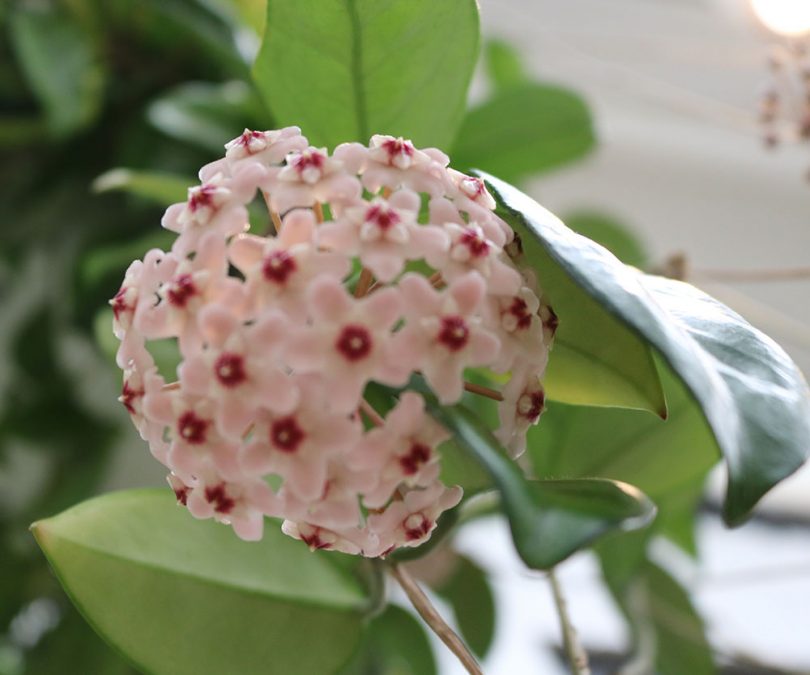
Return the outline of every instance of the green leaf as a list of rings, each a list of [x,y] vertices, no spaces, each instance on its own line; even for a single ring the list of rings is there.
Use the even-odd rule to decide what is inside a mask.
[[[519,54],[511,44],[502,40],[488,40],[484,46],[484,65],[487,76],[492,86],[496,90],[505,89],[525,83],[529,80],[524,68]]]
[[[374,0],[268,0],[267,29],[253,72],[254,82],[279,125],[299,125],[314,144],[332,146],[345,141],[367,141],[374,132],[410,138],[416,145],[449,147],[464,113],[467,90],[477,56],[479,36],[477,3],[473,0],[413,0],[381,3]]]
[[[361,650],[349,667],[341,671],[341,675],[436,675],[437,669],[431,644],[422,623],[407,611],[394,605],[389,605],[382,614],[374,618],[369,624]]]
[[[613,538],[599,544],[598,551],[604,577],[620,608],[630,622],[637,648],[649,660],[648,669],[662,675],[713,675],[717,672],[703,622],[693,605],[687,592],[665,571],[645,558],[647,539],[635,534]]]
[[[363,611],[367,602],[359,584],[324,554],[312,553],[304,545],[283,535],[271,522],[261,543],[241,542],[230,529],[211,521],[196,522],[185,510],[177,507],[169,490],[146,490],[116,493],[96,498],[33,526],[35,536],[72,600],[97,631],[110,643],[146,672],[162,675],[220,675],[224,673],[332,673],[348,660],[360,640]]]
[[[171,173],[138,171],[124,168],[116,168],[106,172],[94,180],[92,187],[95,192],[101,193],[113,191],[122,191],[142,198],[161,206],[167,206],[174,203],[185,201],[190,186],[196,185],[199,181],[194,178]]]
[[[462,636],[468,645],[479,658],[485,657],[493,641],[495,632],[495,604],[493,595],[485,572],[471,560],[463,556],[457,556],[457,565],[451,576],[434,590],[452,606]]]
[[[423,389],[430,414],[454,434],[456,442],[489,473],[501,496],[501,505],[508,518],[517,552],[528,566],[537,569],[549,569],[582,548],[586,547],[606,533],[618,529],[630,530],[646,526],[655,515],[655,506],[637,488],[618,482],[596,479],[530,481],[524,477],[519,467],[505,455],[498,443],[476,415],[461,405],[441,407],[433,396]]]
[[[636,236],[625,226],[608,216],[597,212],[583,210],[570,213],[564,218],[564,222],[574,231],[598,243],[607,249],[625,264],[643,268],[648,260],[648,255]]]
[[[526,255],[542,274],[547,266],[562,272],[601,309],[614,315],[627,334],[633,333],[657,349],[699,403],[727,464],[729,477],[723,517],[730,526],[742,523],[759,499],[774,485],[800,467],[810,453],[810,392],[798,368],[779,346],[725,306],[686,283],[645,275],[623,264],[602,247],[568,229],[562,222],[519,190],[495,178],[486,177],[499,199],[502,213],[521,238]],[[579,329],[596,333],[588,315]],[[597,340],[607,341],[606,335],[594,335]],[[548,290],[554,302],[554,287]]]
[[[536,476],[574,478],[595,476],[624,481],[636,486],[657,502],[662,497],[692,485],[704,477],[720,456],[715,439],[699,407],[681,382],[667,370],[663,369],[665,389],[669,408],[669,417],[664,421],[641,411],[568,405],[551,402],[540,423],[529,430],[527,447]]]
[[[18,62],[31,88],[43,107],[50,130],[56,136],[66,136],[89,125],[95,118],[101,108],[105,78],[103,68],[90,35],[86,33],[80,23],[68,13],[28,3],[20,6],[11,14],[11,42]]]
[[[582,98],[568,89],[552,85],[524,82],[495,92],[492,97],[469,111],[463,121],[451,154],[453,165],[463,168],[476,168],[495,174],[510,182],[515,182],[532,175],[558,168],[583,157],[596,145],[590,113]]]
[[[185,83],[173,89],[151,103],[147,111],[148,118],[153,126],[170,137],[193,144],[220,156],[224,153],[224,145],[247,128],[268,128],[274,126],[268,114],[252,88],[239,80],[218,84],[198,82]]]

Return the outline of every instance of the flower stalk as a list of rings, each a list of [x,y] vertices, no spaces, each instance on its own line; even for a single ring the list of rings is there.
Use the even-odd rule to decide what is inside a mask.
[[[462,640],[444,620],[415,580],[401,564],[393,563],[389,566],[392,574],[408,597],[410,601],[419,614],[429,627],[456,656],[470,675],[483,675],[483,671],[470,651]]]

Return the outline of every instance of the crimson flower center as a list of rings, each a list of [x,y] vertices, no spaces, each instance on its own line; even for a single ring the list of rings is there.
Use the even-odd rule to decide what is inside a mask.
[[[399,458],[399,462],[405,475],[412,475],[418,472],[421,467],[430,460],[431,452],[430,447],[423,443],[417,442],[413,442],[407,453]]]
[[[191,297],[199,292],[194,282],[191,274],[181,274],[173,280],[168,289],[167,296],[170,302],[177,307],[184,308]]]
[[[459,239],[460,244],[465,246],[469,249],[471,257],[483,257],[489,254],[489,243],[472,228],[466,228]]]
[[[540,416],[544,410],[545,398],[543,390],[524,394],[520,399],[518,409],[521,415],[530,421],[535,422]]]
[[[266,280],[279,284],[285,284],[290,276],[296,271],[297,267],[295,259],[287,250],[276,250],[265,257],[262,267],[262,271]]]
[[[325,162],[325,156],[319,152],[305,151],[293,159],[292,163],[294,167],[299,174],[310,168],[321,169]]]
[[[358,325],[348,325],[343,328],[335,344],[336,349],[350,362],[355,362],[367,357],[370,353],[372,349],[372,339],[370,333],[364,326]]]
[[[389,162],[397,155],[403,155],[411,158],[414,154],[414,148],[411,143],[400,138],[396,139],[388,139],[382,144],[382,148],[386,151],[389,156]]]
[[[526,301],[519,297],[515,297],[508,310],[511,315],[517,318],[517,327],[520,329],[526,329],[530,327],[532,318],[531,314],[528,309]]]
[[[212,487],[206,487],[205,494],[206,499],[209,503],[214,504],[215,511],[222,514],[226,514],[231,512],[236,504],[235,500],[227,495],[224,484],[220,484]]]
[[[192,444],[201,444],[205,442],[208,428],[210,422],[198,416],[192,411],[187,411],[180,416],[177,424],[178,432],[185,442]]]
[[[366,211],[365,220],[376,225],[382,230],[386,230],[400,222],[400,218],[394,210],[378,204],[372,206]]]
[[[126,294],[127,296],[127,287],[122,287],[115,295],[111,304],[115,319],[120,321],[121,315],[134,310],[133,306],[127,303]]]
[[[244,359],[241,355],[227,352],[223,352],[218,358],[214,365],[214,370],[217,378],[221,384],[227,387],[236,387],[247,379],[244,364]]]
[[[450,350],[454,352],[463,349],[469,341],[469,329],[464,319],[460,316],[444,316],[441,320],[441,328],[438,335],[438,341]]]
[[[134,415],[136,412],[134,404],[137,399],[145,395],[145,391],[142,389],[136,389],[130,386],[128,382],[125,381],[123,385],[122,392],[120,400],[130,414]]]
[[[217,189],[215,185],[205,184],[190,191],[188,205],[191,211],[195,212],[201,208],[214,206],[214,197]]]
[[[274,447],[283,452],[288,453],[292,453],[296,451],[305,438],[305,433],[301,428],[293,415],[275,420],[271,425],[270,432],[270,440]]]
[[[417,513],[409,516],[403,523],[403,529],[408,540],[417,540],[422,538],[429,534],[433,523],[421,513]]]

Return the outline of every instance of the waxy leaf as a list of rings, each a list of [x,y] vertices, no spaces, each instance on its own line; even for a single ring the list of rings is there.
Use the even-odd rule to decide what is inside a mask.
[[[161,206],[167,206],[174,203],[184,201],[188,195],[188,187],[198,182],[195,178],[164,172],[154,172],[140,171],[123,168],[112,169],[97,177],[92,184],[93,190],[100,193],[115,191],[125,192],[147,200]]]
[[[416,145],[449,148],[464,112],[467,90],[477,56],[479,36],[477,3],[473,0],[412,0],[382,3],[372,0],[269,0],[267,4],[267,30],[253,70],[254,81],[279,125],[300,125],[313,144],[332,146],[345,141],[367,142],[373,133],[409,137]]]
[[[35,536],[69,595],[85,617],[104,638],[145,672],[157,675],[221,675],[225,673],[272,673],[287,674],[334,673],[349,659],[360,640],[366,598],[358,582],[325,554],[310,552],[306,546],[284,535],[270,522],[261,543],[242,543],[230,529],[211,521],[195,521],[184,509],[177,507],[169,490],[141,490],[110,494],[88,501],[32,527]]]
[[[542,286],[550,267],[553,274],[562,273],[604,311],[610,312],[624,329],[654,346],[698,402],[728,466],[728,484],[723,515],[729,525],[741,524],[759,499],[772,487],[800,467],[810,453],[810,392],[798,368],[778,345],[725,306],[686,283],[645,275],[621,263],[609,251],[570,230],[557,218],[519,190],[497,179],[485,176],[500,202],[500,211],[521,238],[525,262],[537,270]],[[596,335],[586,316],[580,329],[588,332],[579,339],[601,341],[604,336]],[[554,303],[555,286],[548,286],[548,293]],[[562,333],[566,318],[560,305]],[[550,364],[556,362],[556,349]]]
[[[655,515],[655,507],[645,495],[630,485],[608,480],[592,479],[532,481],[525,478],[517,464],[507,457],[498,443],[476,415],[461,405],[442,407],[425,391],[428,410],[432,416],[454,434],[456,442],[489,473],[501,496],[501,506],[508,518],[517,552],[527,565],[535,569],[548,569],[595,541],[606,533],[617,530],[631,530],[646,526]]]

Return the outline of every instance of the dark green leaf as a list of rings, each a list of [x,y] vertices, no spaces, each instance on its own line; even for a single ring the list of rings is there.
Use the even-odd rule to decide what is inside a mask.
[[[456,443],[487,471],[501,494],[501,505],[509,520],[513,538],[517,551],[527,565],[536,569],[549,569],[578,550],[587,546],[606,533],[618,529],[628,530],[646,526],[655,514],[655,506],[636,488],[622,483],[597,479],[531,481],[525,479],[517,464],[510,460],[478,417],[462,406],[441,407],[429,393],[425,392],[428,409],[433,417],[454,434]]]
[[[123,168],[117,168],[106,172],[97,178],[93,183],[93,190],[100,193],[112,191],[122,191],[143,198],[161,206],[167,206],[174,203],[183,201],[187,198],[188,188],[197,184],[198,180],[181,175],[165,173],[137,171]]]
[[[493,594],[485,572],[467,557],[457,556],[457,565],[451,576],[435,589],[452,606],[461,635],[472,650],[480,658],[485,657],[492,643],[495,632],[495,606]]]
[[[44,109],[51,132],[58,136],[66,136],[86,126],[93,121],[101,106],[104,84],[104,72],[92,39],[69,13],[31,4],[19,6],[11,16],[11,36],[16,58],[30,86]]]
[[[518,53],[510,43],[500,40],[488,40],[484,46],[484,63],[487,76],[494,90],[505,89],[528,82],[528,78]]]
[[[407,611],[394,605],[389,605],[383,613],[372,620],[367,629],[361,649],[350,666],[341,671],[341,675],[436,675],[437,670],[432,647],[425,629],[420,621]]]
[[[527,82],[495,92],[492,97],[469,111],[463,121],[451,154],[453,165],[462,168],[478,168],[492,173],[512,182],[565,165],[586,155],[596,145],[590,113],[583,100],[570,90],[551,85]]]
[[[181,85],[165,94],[150,105],[147,112],[148,118],[152,125],[170,137],[193,144],[218,156],[223,155],[225,143],[237,136],[246,128],[268,128],[272,126],[272,121],[253,90],[243,82],[232,81],[221,84],[201,83],[192,82]]]
[[[729,478],[723,516],[730,526],[741,523],[760,498],[775,484],[792,473],[804,462],[810,451],[810,393],[798,368],[779,346],[728,308],[688,284],[643,274],[621,263],[604,248],[568,229],[562,222],[520,191],[497,179],[487,177],[501,204],[501,212],[521,238],[528,258],[542,275],[547,266],[561,271],[597,304],[620,320],[625,332],[633,332],[658,350],[699,403],[728,465]]]
[[[297,0],[269,0],[267,8],[267,29],[253,72],[255,83],[279,125],[299,125],[314,144],[332,146],[345,141],[367,141],[373,133],[400,135],[411,139],[418,145],[449,146],[463,115],[467,90],[478,51],[478,12],[475,0],[414,0],[382,3],[371,0]]]
[[[276,673],[331,673],[346,662],[360,640],[362,616],[367,600],[356,581],[330,560],[328,554],[311,553],[304,545],[283,535],[275,524],[269,523],[261,543],[241,542],[230,529],[211,521],[197,522],[183,509],[177,507],[168,489],[116,493],[91,500],[33,526],[35,536],[75,604],[102,636],[146,672],[169,675],[266,672],[270,663]]]

